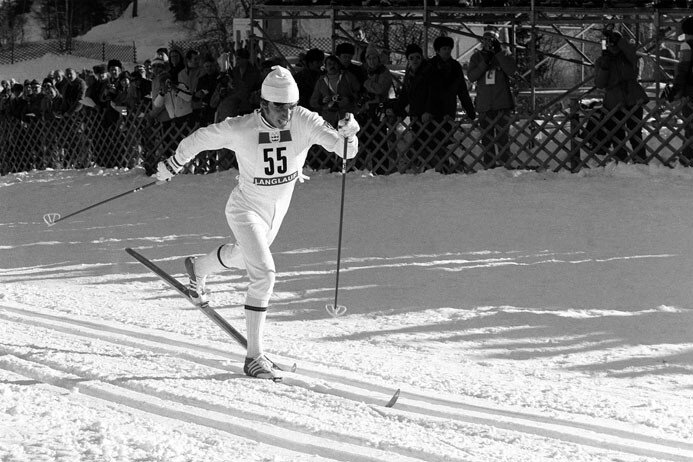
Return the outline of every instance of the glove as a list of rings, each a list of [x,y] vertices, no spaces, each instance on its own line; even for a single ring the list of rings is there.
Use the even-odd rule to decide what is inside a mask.
[[[357,134],[360,129],[360,126],[351,113],[346,113],[343,119],[339,120],[338,125],[338,133],[345,138],[349,139]]]
[[[182,170],[183,166],[179,164],[174,155],[157,164],[157,170],[155,176],[157,180],[161,182],[168,181],[172,178],[178,173]]]

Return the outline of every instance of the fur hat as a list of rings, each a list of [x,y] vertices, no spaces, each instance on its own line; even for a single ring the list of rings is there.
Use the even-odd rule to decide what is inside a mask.
[[[120,60],[114,59],[112,59],[108,61],[107,68],[110,69],[113,67],[117,67],[121,69],[123,68],[122,62]]]
[[[299,97],[299,92],[298,87],[290,71],[280,66],[273,66],[271,71],[265,78],[262,84],[261,91],[261,96],[264,100],[277,103],[294,103],[298,101]]]
[[[435,52],[439,51],[441,47],[447,46],[451,48],[455,47],[454,46],[454,42],[452,38],[447,36],[438,36],[434,41],[433,45]]]
[[[423,57],[423,51],[421,47],[417,44],[412,43],[412,44],[407,45],[405,52],[405,56],[407,57],[411,54],[417,53],[422,55]]]

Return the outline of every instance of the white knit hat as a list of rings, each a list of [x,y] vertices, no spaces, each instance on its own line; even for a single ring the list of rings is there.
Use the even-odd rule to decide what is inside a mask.
[[[299,92],[298,87],[290,71],[280,66],[273,66],[271,71],[265,78],[262,84],[261,91],[261,98],[267,101],[279,103],[296,103],[299,98]]]

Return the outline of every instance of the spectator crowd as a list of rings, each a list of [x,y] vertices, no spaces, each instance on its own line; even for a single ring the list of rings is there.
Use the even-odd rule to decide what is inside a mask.
[[[481,131],[480,145],[485,152],[479,162],[486,168],[509,166],[516,154],[511,150],[510,129],[516,102],[511,83],[517,72],[517,65],[510,50],[501,42],[499,30],[492,26],[485,29],[478,49],[471,55],[466,72],[452,56],[453,39],[445,36],[437,37],[432,43],[435,54],[427,60],[420,44],[412,43],[405,48],[406,69],[401,80],[395,80],[388,67],[388,56],[382,49],[370,44],[360,28],[354,30],[355,41],[339,43],[331,55],[312,48],[301,56],[301,63],[293,68],[300,95],[299,104],[318,113],[333,126],[347,113],[353,113],[364,128],[361,167],[379,175],[403,170],[398,163],[423,163],[415,168],[419,171],[431,169],[444,173],[470,171],[462,159],[451,162],[448,150],[459,106],[463,109],[467,120],[476,122]],[[16,118],[26,124],[72,117],[84,111],[101,111],[104,129],[114,126],[123,115],[139,114],[147,124],[161,126],[163,133],[172,133],[163,143],[175,146],[175,136],[183,137],[198,125],[205,125],[250,112],[259,107],[261,82],[274,65],[289,65],[278,59],[268,59],[255,66],[247,48],[240,48],[214,56],[192,49],[185,51],[175,47],[159,49],[154,57],[126,71],[117,58],[81,72],[71,68],[54,70],[41,80],[18,82],[9,79],[0,81],[0,117]],[[642,137],[639,132],[647,96],[637,80],[637,60],[634,45],[608,26],[603,32],[605,41],[601,57],[597,60],[595,84],[604,91],[603,107],[611,113],[604,127],[613,136],[603,144],[608,148],[612,143],[618,160],[644,161]],[[671,99],[693,96],[690,60],[691,40],[684,43],[684,55],[676,69],[675,86]],[[406,118],[410,135],[405,139],[406,145],[398,147],[400,158],[390,157],[388,141],[391,125]],[[144,165],[150,175],[161,157],[171,153],[152,152],[144,154]],[[688,41],[693,35],[693,17],[681,23]],[[631,155],[626,150],[626,130],[632,132],[628,140],[632,148]],[[336,167],[317,160],[312,168]]]

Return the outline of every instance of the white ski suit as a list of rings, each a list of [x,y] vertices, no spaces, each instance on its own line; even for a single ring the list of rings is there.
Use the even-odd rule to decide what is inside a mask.
[[[220,264],[228,268],[246,268],[250,281],[246,297],[246,305],[261,308],[267,308],[275,279],[275,265],[269,248],[277,234],[290,203],[296,181],[301,173],[309,149],[314,143],[343,157],[344,138],[317,114],[299,106],[294,109],[292,118],[284,129],[274,128],[265,121],[259,109],[250,114],[233,118],[199,129],[181,141],[176,151],[175,158],[180,165],[184,165],[202,151],[226,148],[235,152],[239,167],[239,182],[231,193],[225,210],[228,223],[236,240],[235,244],[220,247],[218,254]],[[358,138],[352,137],[347,144],[347,158],[353,158],[358,150]]]

